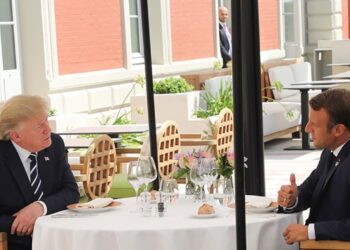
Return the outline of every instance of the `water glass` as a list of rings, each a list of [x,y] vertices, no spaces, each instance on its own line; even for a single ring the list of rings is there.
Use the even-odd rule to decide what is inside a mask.
[[[160,183],[160,190],[159,188],[160,194],[160,201],[164,201],[166,206],[167,203],[168,204],[175,202],[178,199],[179,195],[178,185],[175,179],[162,179]]]

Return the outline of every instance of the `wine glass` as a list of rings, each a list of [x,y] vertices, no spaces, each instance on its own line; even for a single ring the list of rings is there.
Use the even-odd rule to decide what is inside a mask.
[[[203,175],[205,180],[205,184],[207,187],[209,189],[214,180],[217,178],[217,171],[216,167],[215,158],[201,158],[200,161],[200,166],[203,170]]]
[[[203,167],[200,163],[199,165],[200,159],[196,159],[194,160],[193,160],[190,172],[190,176],[192,181],[193,182],[200,187],[200,201],[202,202],[204,201],[203,196],[203,188],[206,182],[204,175],[204,169],[201,167]]]
[[[143,193],[145,194],[147,192],[148,188],[147,188],[149,183],[153,182],[157,177],[157,172],[155,163],[152,157],[150,156],[140,156],[138,160],[138,164],[140,169],[140,174],[139,178],[140,182],[145,184],[146,186]]]
[[[129,182],[135,191],[136,195],[136,211],[140,210],[139,209],[139,189],[141,185],[142,184],[140,180],[141,172],[138,162],[139,161],[131,161],[128,166],[127,177]]]

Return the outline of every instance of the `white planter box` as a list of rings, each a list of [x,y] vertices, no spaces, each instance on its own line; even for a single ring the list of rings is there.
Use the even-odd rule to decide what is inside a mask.
[[[154,94],[156,124],[157,123],[162,123],[168,120],[173,120],[177,123],[179,127],[180,133],[200,133],[204,130],[209,130],[209,124],[207,120],[200,119],[196,118],[193,114],[195,110],[199,107],[204,107],[205,105],[201,100],[200,96],[202,91],[192,91],[187,93],[167,94]],[[131,120],[136,123],[148,123],[148,113],[146,95],[136,95],[130,97],[131,109]],[[141,106],[143,110],[143,115],[137,112]]]

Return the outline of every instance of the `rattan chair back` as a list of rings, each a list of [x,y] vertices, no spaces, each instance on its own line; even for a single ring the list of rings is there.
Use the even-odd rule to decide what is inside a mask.
[[[116,154],[115,147],[114,143],[109,136],[105,135],[100,135],[94,139],[89,147],[84,160],[84,166],[86,170],[86,181],[83,181],[84,189],[89,199],[93,199],[97,197],[107,197],[109,191],[112,185],[112,181],[116,170]]]
[[[158,161],[158,168],[161,179],[168,179],[172,178],[172,174],[176,169],[173,163],[176,163],[175,156],[177,154],[180,152],[180,136],[177,125],[174,121],[168,121],[165,122],[157,133],[157,139]]]
[[[234,135],[233,126],[233,114],[231,110],[227,108],[224,108],[219,114],[218,120],[215,124],[214,132],[213,136],[216,140],[215,149],[214,155],[219,156],[229,151],[233,146],[233,133]]]

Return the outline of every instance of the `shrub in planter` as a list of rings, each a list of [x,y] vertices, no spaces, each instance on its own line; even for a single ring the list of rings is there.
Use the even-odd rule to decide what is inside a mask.
[[[154,81],[153,84],[154,94],[160,94],[179,93],[190,92],[195,88],[184,79],[182,78],[173,77],[169,77],[158,81]]]

